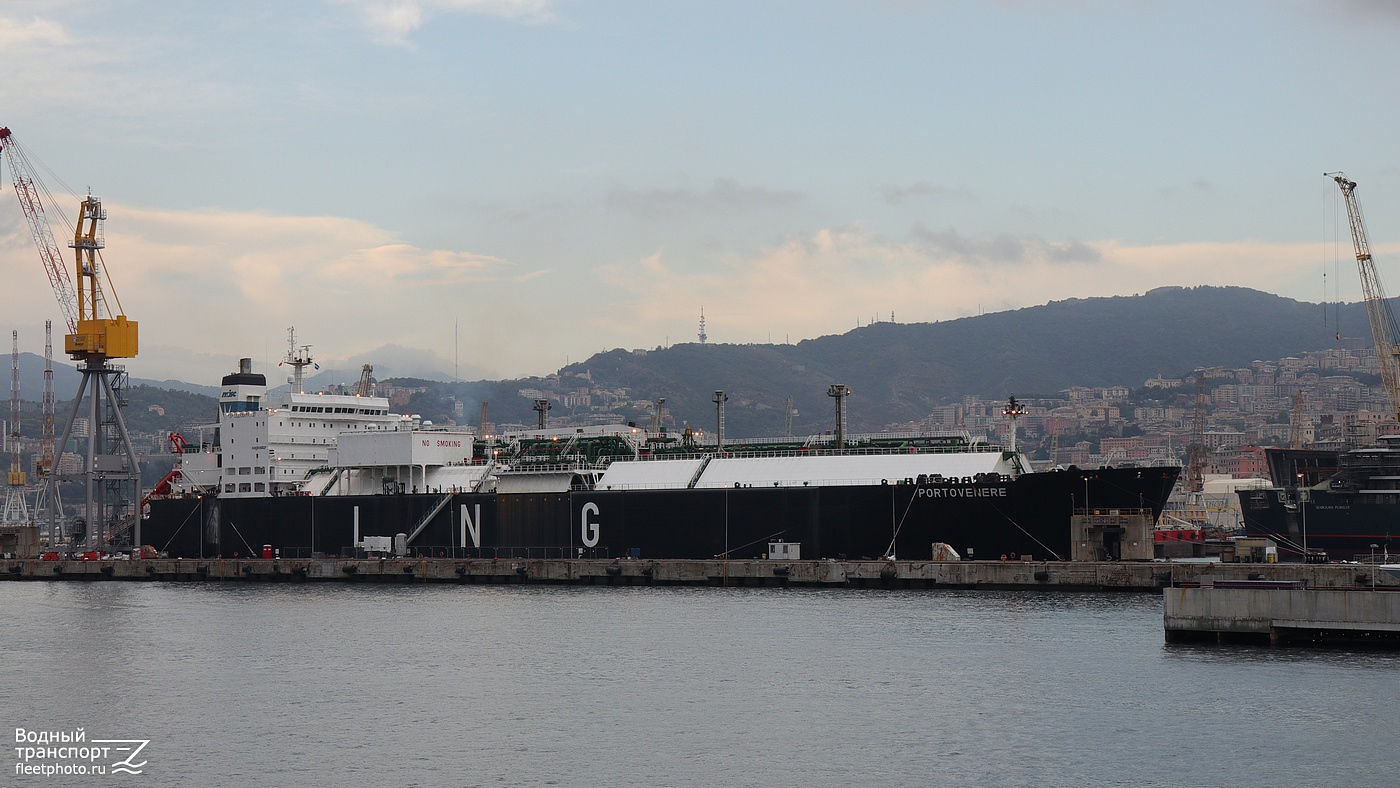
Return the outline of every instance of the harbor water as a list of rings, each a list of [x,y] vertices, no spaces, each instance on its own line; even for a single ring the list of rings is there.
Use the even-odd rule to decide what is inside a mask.
[[[37,582],[0,587],[5,633],[0,640],[0,702],[7,735],[81,731],[87,740],[142,741],[139,774],[22,773],[23,765],[72,763],[8,752],[4,785],[93,785],[114,780],[152,786],[854,785],[1394,785],[1400,778],[1400,654],[1382,651],[1165,644],[1161,596],[1150,594],[725,588]]]

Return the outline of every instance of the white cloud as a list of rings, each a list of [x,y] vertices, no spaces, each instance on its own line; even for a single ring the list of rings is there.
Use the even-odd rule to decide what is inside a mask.
[[[916,232],[908,243],[876,238],[859,227],[827,229],[701,269],[658,253],[631,265],[608,267],[603,273],[607,281],[633,294],[633,304],[611,309],[607,330],[620,334],[628,331],[691,338],[690,326],[704,303],[711,342],[766,342],[843,332],[878,315],[883,320],[893,311],[902,322],[930,321],[1042,304],[1050,300],[1134,294],[1161,286],[1228,285],[1250,287],[1308,300],[1319,300],[1313,289],[1317,245],[1243,242],[1129,246],[1113,240],[1054,242],[1035,237],[994,236],[967,238],[950,229],[936,235],[940,244]],[[634,340],[632,346],[648,346],[645,340]]]
[[[464,251],[420,248],[403,243],[391,233],[363,222],[337,217],[281,217],[247,213],[183,212],[145,209],[109,203],[104,260],[126,315],[140,323],[144,354],[128,365],[134,376],[161,379],[174,377],[204,383],[227,371],[227,359],[246,356],[276,361],[287,326],[293,326],[327,358],[344,358],[390,342],[425,349],[451,359],[453,321],[474,318],[484,302],[483,287],[519,272],[505,260]],[[0,255],[11,274],[0,305],[9,322],[33,325],[60,314],[19,211],[4,211],[0,220]]]
[[[350,5],[358,8],[366,23],[379,39],[390,44],[404,44],[410,34],[419,29],[434,15],[456,13],[478,14],[532,22],[547,21],[552,18],[551,0],[333,0],[339,4]]]
[[[941,320],[1064,299],[1133,294],[1166,285],[1240,285],[1316,301],[1317,244],[1242,242],[1132,246],[1113,240],[1067,242],[1006,234],[964,235],[952,228],[934,233],[918,228],[905,239],[885,239],[858,225],[823,229],[751,251],[721,255],[659,251],[631,263],[583,272],[569,259],[526,265],[464,250],[420,248],[370,223],[336,216],[289,217],[237,212],[156,210],[108,203],[105,261],[127,315],[141,323],[142,355],[126,365],[134,377],[212,383],[244,355],[269,370],[285,352],[286,327],[294,325],[324,365],[372,363],[377,369],[450,372],[455,361],[466,378],[543,374],[601,349],[692,341],[701,303],[712,342],[780,342],[842,332],[893,311],[901,322]],[[21,215],[0,210],[0,261],[10,273],[0,296],[0,313],[27,338],[42,336],[42,320],[60,315]]]
[[[13,51],[19,49],[64,46],[72,43],[71,37],[61,24],[35,17],[30,21],[26,22],[0,17],[0,49]]]

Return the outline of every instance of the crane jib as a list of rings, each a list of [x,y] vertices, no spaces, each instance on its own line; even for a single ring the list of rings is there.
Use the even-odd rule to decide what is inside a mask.
[[[1323,174],[1333,179],[1341,190],[1347,210],[1369,323],[1371,328],[1383,385],[1390,401],[1392,416],[1400,421],[1400,349],[1396,346],[1400,339],[1400,327],[1391,308],[1369,248],[1369,240],[1361,207],[1355,193],[1357,184],[1340,172]]]

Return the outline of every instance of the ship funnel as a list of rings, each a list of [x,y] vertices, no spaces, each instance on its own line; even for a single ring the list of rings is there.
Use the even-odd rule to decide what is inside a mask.
[[[239,363],[239,370],[240,374],[251,374],[251,368],[252,358],[240,358]]]

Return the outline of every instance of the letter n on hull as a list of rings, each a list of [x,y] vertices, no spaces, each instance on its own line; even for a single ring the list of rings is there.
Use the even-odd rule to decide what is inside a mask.
[[[474,504],[474,518],[468,514],[468,504],[461,504],[461,544],[465,547],[467,543],[468,535],[470,535],[472,548],[481,548],[481,509],[480,504]]]

